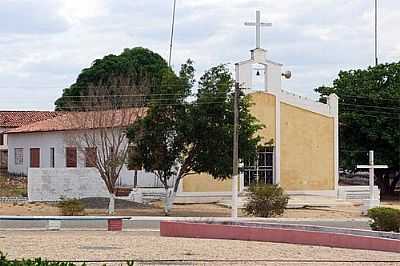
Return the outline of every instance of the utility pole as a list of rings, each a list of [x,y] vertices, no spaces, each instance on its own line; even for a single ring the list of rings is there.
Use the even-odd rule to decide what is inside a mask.
[[[174,0],[173,5],[173,12],[171,28],[170,42],[169,53],[168,66],[172,66],[171,65],[172,50],[173,44],[174,28],[175,20],[176,4],[176,0]]]
[[[239,83],[237,82],[235,83],[234,100],[234,126],[233,149],[233,168],[232,191],[232,205],[231,203],[232,212],[231,217],[235,220],[238,216],[238,173],[239,175],[238,166],[238,142],[239,136],[238,132],[239,128],[239,90],[240,92]]]
[[[377,33],[378,35],[377,24],[378,23],[377,20],[378,15],[377,10],[377,0],[375,0],[375,66],[379,65],[378,64],[378,50],[377,46],[378,46],[377,40],[378,38]]]

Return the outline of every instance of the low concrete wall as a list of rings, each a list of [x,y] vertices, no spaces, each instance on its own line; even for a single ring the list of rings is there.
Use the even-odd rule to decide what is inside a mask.
[[[346,200],[361,201],[367,199],[369,199],[369,186],[340,186],[339,185],[337,195],[338,199],[342,200]],[[380,200],[380,191],[378,187],[379,186],[374,186],[374,198],[378,200]]]
[[[70,198],[101,197],[108,197],[109,193],[103,181],[100,177],[96,169],[90,168],[82,168],[70,169],[64,168],[38,169],[30,168],[28,174],[28,197],[29,201],[58,201],[61,197]]]
[[[330,232],[325,229],[316,231],[315,225],[313,229],[308,229],[304,226],[298,229],[276,225],[275,227],[259,224],[241,224],[235,225],[229,224],[185,222],[175,221],[160,221],[160,235],[168,237],[203,238],[212,239],[223,239],[272,242],[283,243],[311,245],[324,246],[340,248],[361,249],[394,252],[400,252],[400,240],[382,237],[377,237],[367,236],[360,234],[351,234],[348,229],[346,232]]]

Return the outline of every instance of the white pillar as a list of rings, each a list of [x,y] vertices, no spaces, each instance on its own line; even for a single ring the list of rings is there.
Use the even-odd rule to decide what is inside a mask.
[[[281,101],[280,100],[280,91],[275,94],[275,134],[274,161],[274,183],[276,184],[280,184],[281,180],[280,170],[281,168],[281,160],[280,156],[281,146],[281,116],[280,109],[281,111],[280,105]]]
[[[371,150],[369,152],[369,164],[371,167],[369,170],[369,181],[370,197],[370,202],[374,203],[374,152],[375,151]]]
[[[335,94],[330,94],[328,97],[328,104],[330,109],[330,113],[334,120],[334,126],[333,130],[334,138],[333,148],[334,152],[334,179],[335,185],[334,183],[334,188],[337,192],[338,188],[339,176],[339,129],[338,108],[338,96]]]

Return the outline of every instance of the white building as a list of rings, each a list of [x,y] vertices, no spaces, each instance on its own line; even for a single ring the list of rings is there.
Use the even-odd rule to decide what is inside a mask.
[[[44,111],[0,111],[0,171],[7,172],[8,158],[7,131],[14,129],[18,127],[51,118],[60,114],[56,112]]]
[[[94,168],[90,151],[90,147],[84,147],[76,142],[87,132],[93,132],[100,129],[94,122],[90,123],[88,117],[84,117],[80,114],[74,118],[74,113],[65,113],[59,116],[20,127],[7,131],[8,145],[8,172],[28,175],[28,195],[31,200],[57,200],[60,196],[69,197],[84,197],[98,195],[94,191],[105,191],[102,183],[98,171]],[[129,171],[125,165],[121,171],[117,186],[122,187],[160,187],[161,185],[155,175],[141,171]],[[116,119],[107,119],[107,116],[101,115],[102,119],[108,122]],[[97,149],[97,158],[101,156]],[[70,122],[79,119],[78,123]],[[125,138],[124,143],[126,148],[127,142]]]

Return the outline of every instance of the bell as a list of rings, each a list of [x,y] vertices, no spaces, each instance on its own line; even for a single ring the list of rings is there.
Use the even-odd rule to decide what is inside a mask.
[[[256,75],[256,76],[260,76],[260,74],[259,70],[257,70]]]

